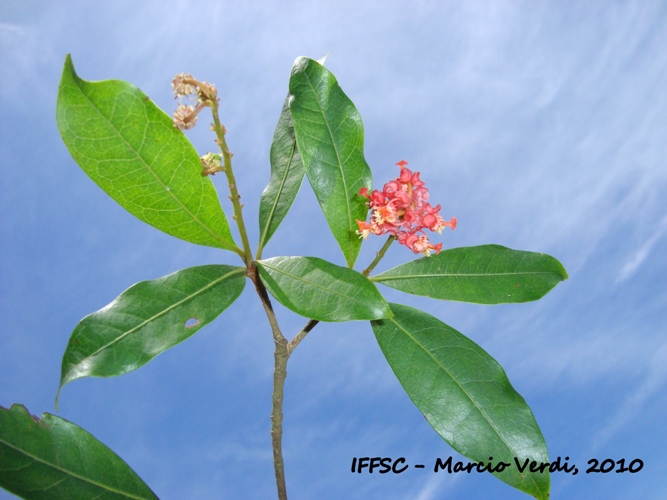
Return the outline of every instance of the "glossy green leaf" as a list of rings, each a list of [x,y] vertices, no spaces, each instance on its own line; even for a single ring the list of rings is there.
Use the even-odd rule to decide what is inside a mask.
[[[188,338],[215,318],[239,297],[245,285],[245,268],[222,265],[206,265],[184,269],[156,280],[139,282],[125,291],[106,307],[85,317],[73,331],[63,358],[60,388],[72,380],[89,376],[107,377],[120,375],[141,367],[157,355]]]
[[[546,254],[514,250],[498,245],[483,245],[472,247],[454,248],[429,257],[425,257],[396,267],[370,278],[374,282],[383,284],[408,293],[440,299],[486,304],[513,303],[533,301],[542,297],[556,285],[568,277],[565,270],[558,260]]]
[[[373,284],[363,275],[353,270],[339,266],[315,257],[276,257],[257,262],[260,276],[268,291],[284,306],[303,316],[322,321],[342,321],[385,318],[391,315],[388,304]]]
[[[46,413],[40,419],[29,414],[24,406],[15,403],[10,409],[0,408],[0,486],[21,498],[40,500],[84,500],[157,499],[157,497],[133,470],[120,457],[90,434],[74,424],[57,416]]]
[[[371,188],[372,182],[371,173],[363,154],[363,127],[360,115],[354,105],[341,89],[332,73],[316,61],[302,57],[297,59],[292,69],[289,87],[291,97],[289,105],[292,116],[297,143],[306,173],[334,236],[341,248],[349,267],[353,266],[361,246],[356,220],[366,220],[368,209],[365,198],[357,195],[362,187]]]
[[[56,114],[58,126],[63,139],[72,156],[89,177],[122,206],[139,219],[171,235],[193,243],[233,250],[237,248],[232,238],[226,218],[220,206],[216,191],[210,179],[201,175],[202,167],[199,156],[186,136],[173,126],[172,119],[157,107],[141,90],[126,82],[114,80],[95,82],[83,81],[76,74],[69,54],[66,59],[59,89]]]
[[[274,134],[270,152],[271,170],[271,175],[269,183],[262,194],[260,202],[259,219],[260,226],[259,257],[263,248],[283,220],[292,204],[299,190],[304,175],[304,171],[300,155],[296,145],[293,125],[288,103],[289,95],[285,102]]]
[[[491,456],[494,467],[500,461],[510,464],[504,471],[493,474],[503,481],[540,499],[548,499],[550,481],[548,469],[543,473],[531,473],[528,468],[521,474],[515,463],[515,457],[522,465],[525,460],[548,463],[548,456],[545,441],[530,409],[523,398],[514,390],[501,366],[479,346],[463,335],[427,313],[402,305],[390,304],[394,317],[372,322],[372,327],[382,351],[399,381],[413,402],[440,436],[456,450],[473,461],[488,463]]]

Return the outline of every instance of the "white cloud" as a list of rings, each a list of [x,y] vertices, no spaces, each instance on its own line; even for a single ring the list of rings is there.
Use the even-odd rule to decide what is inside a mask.
[[[450,487],[462,477],[459,473],[459,475],[441,473],[431,475],[425,482],[421,488],[413,498],[416,500],[434,500],[442,497],[443,488]]]
[[[640,386],[632,388],[630,393],[604,427],[597,432],[592,441],[591,452],[595,452],[628,425],[632,423],[636,425],[636,418],[653,395],[662,390],[667,382],[667,342],[652,356],[648,364],[648,372]]]
[[[653,233],[633,254],[626,262],[617,276],[616,283],[623,282],[634,274],[649,255],[656,242],[664,235],[667,230],[667,216],[662,219],[662,220],[655,231]]]
[[[44,76],[44,67],[53,61],[53,52],[50,46],[42,43],[39,29],[33,26],[7,23],[0,23],[0,65],[3,83],[0,87],[0,100],[24,110],[30,106],[42,106],[46,104],[49,97],[55,93],[57,89],[52,88],[52,84]]]

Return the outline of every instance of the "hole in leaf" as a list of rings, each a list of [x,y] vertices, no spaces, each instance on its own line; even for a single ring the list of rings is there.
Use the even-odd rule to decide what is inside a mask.
[[[193,317],[192,317],[185,321],[184,326],[187,328],[191,328],[196,326],[200,324],[200,322],[197,318]]]

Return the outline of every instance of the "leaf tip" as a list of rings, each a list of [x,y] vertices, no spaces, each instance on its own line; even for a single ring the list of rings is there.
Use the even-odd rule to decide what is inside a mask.
[[[316,61],[318,63],[323,66],[324,66],[327,59],[332,53],[332,51],[331,51]]]
[[[75,374],[73,377],[71,370],[65,372],[63,367],[63,370],[55,398],[54,405],[56,413],[60,412],[59,411],[59,399],[61,392],[65,385],[76,379],[81,378],[81,375],[77,376]]]
[[[565,268],[561,265],[562,271],[561,276],[562,274],[563,280],[565,280],[569,279],[569,276]]]
[[[80,80],[75,71],[71,55],[69,53],[66,55],[58,90],[58,95],[56,105],[56,117],[59,129],[60,129],[62,135],[62,128],[64,125],[61,119],[61,114],[65,105],[64,100],[64,96],[66,93],[66,88]]]
[[[542,254],[544,255],[548,258],[552,259],[555,264],[556,269],[556,273],[562,278],[561,281],[564,281],[570,278],[565,268],[561,262],[559,260],[552,256],[547,254]]]
[[[57,390],[54,403],[55,411],[57,414],[59,411],[59,399],[61,391],[66,384],[73,380],[72,378],[68,378],[63,374],[60,381],[59,386]]]
[[[70,74],[75,77],[77,76],[74,67],[72,58],[70,53],[66,54],[63,70],[63,74]]]

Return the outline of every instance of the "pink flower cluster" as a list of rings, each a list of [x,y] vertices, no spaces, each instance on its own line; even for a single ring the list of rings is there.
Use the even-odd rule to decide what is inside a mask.
[[[432,251],[439,253],[442,247],[442,242],[435,245],[431,244],[423,229],[427,229],[440,233],[446,226],[455,229],[457,223],[455,216],[449,222],[443,220],[439,213],[441,206],[432,207],[428,202],[429,196],[428,190],[420,179],[420,173],[412,171],[406,167],[407,161],[403,160],[395,164],[401,168],[399,177],[385,184],[382,191],[374,190],[368,195],[368,188],[362,188],[359,193],[370,201],[368,203],[371,214],[369,223],[357,220],[360,229],[356,232],[366,239],[371,234],[379,235],[386,234],[396,237],[397,241],[406,246],[415,253],[422,253],[428,257]]]

